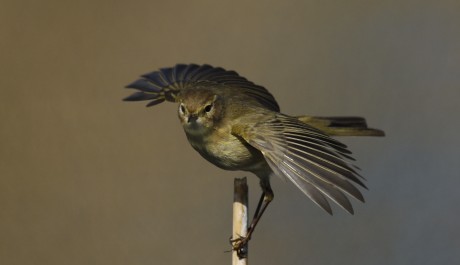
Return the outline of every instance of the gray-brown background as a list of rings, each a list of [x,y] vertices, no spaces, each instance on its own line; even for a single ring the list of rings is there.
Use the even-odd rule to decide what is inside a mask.
[[[387,138],[343,139],[354,152],[370,190],[365,192],[366,204],[355,203],[357,212],[353,217],[336,208],[332,218],[315,206],[291,184],[274,178],[275,200],[250,243],[250,259],[255,264],[460,264],[460,226],[459,164],[460,34],[460,3],[456,1],[131,1],[11,1],[1,0],[0,10],[0,264],[229,264],[228,241],[231,231],[232,177],[249,176],[252,207],[260,196],[256,177],[242,172],[224,172],[203,160],[187,143],[176,116],[176,105],[167,103],[147,110],[142,103],[125,103],[120,100],[130,93],[122,87],[143,73],[177,63],[207,63],[235,70],[273,92],[286,114],[364,115],[371,125],[387,131]]]

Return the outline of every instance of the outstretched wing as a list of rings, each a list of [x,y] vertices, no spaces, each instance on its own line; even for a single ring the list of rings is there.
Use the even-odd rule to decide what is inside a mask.
[[[188,89],[198,87],[205,85],[207,86],[215,84],[218,85],[224,85],[228,87],[243,88],[244,93],[254,98],[270,110],[279,112],[279,106],[274,98],[264,87],[257,85],[243,77],[239,76],[235,71],[228,71],[219,67],[213,67],[209,65],[183,64],[177,64],[176,66],[168,68],[163,68],[158,71],[145,74],[141,78],[126,86],[127,88],[140,90],[123,99],[126,101],[132,101],[151,100],[146,106],[152,106],[160,103],[166,100],[168,101],[175,102],[178,94],[184,89]]]
[[[274,173],[280,176],[284,176],[291,181],[305,194],[318,205],[332,215],[332,210],[326,198],[330,199],[352,214],[353,210],[352,206],[345,193],[363,202],[364,198],[361,193],[352,183],[366,188],[360,178],[362,178],[353,168],[349,161],[354,159],[349,156],[350,152],[345,145],[310,126],[301,122],[295,118],[276,113],[269,119],[265,119],[254,125],[238,129],[235,134],[241,137],[251,145],[261,151]]]

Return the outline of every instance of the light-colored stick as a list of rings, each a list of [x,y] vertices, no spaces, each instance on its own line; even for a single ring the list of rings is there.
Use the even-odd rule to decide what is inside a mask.
[[[232,238],[235,239],[247,235],[248,227],[248,189],[246,177],[239,179],[235,177],[234,184],[234,191],[233,214],[233,231]],[[241,259],[237,256],[237,252],[233,250],[232,257],[232,265],[248,265],[247,252],[246,248],[246,256]]]

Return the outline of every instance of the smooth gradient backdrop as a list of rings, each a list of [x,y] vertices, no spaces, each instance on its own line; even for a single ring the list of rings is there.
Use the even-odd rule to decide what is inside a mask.
[[[234,70],[256,83],[267,87],[278,100],[283,112],[294,115],[360,115],[366,117],[370,126],[386,130],[386,138],[342,138],[354,154],[370,189],[364,192],[367,203],[355,202],[356,215],[352,216],[336,207],[333,218],[317,207],[290,183],[273,178],[275,199],[260,224],[250,245],[250,263],[258,264],[460,264],[460,136],[460,1],[311,1],[217,1],[213,0],[187,1],[23,1],[1,0],[0,9],[0,264],[11,265],[89,264],[230,264],[229,243],[234,177],[249,176],[250,202],[253,211],[260,192],[257,179],[248,173],[223,171],[206,162],[189,146],[178,121],[175,104],[167,103],[147,109],[143,103],[127,103],[120,100],[133,91],[122,88],[141,74],[178,63],[206,63]]]

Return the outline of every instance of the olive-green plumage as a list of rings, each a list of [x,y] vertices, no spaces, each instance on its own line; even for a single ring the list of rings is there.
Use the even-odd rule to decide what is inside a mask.
[[[350,152],[346,146],[329,136],[384,136],[383,131],[369,128],[362,117],[321,117],[305,116],[295,117],[282,114],[276,101],[266,89],[251,82],[234,72],[205,65],[178,65],[147,74],[127,87],[140,90],[124,100],[152,100],[147,106],[158,104],[166,100],[178,103],[178,116],[190,144],[208,161],[221,168],[228,170],[240,170],[252,172],[259,178],[263,192],[264,209],[273,198],[273,192],[270,186],[270,176],[275,175],[288,179],[321,208],[332,214],[328,198],[349,212],[353,213],[352,205],[346,195],[365,201],[356,185],[366,188],[351,162]]]

